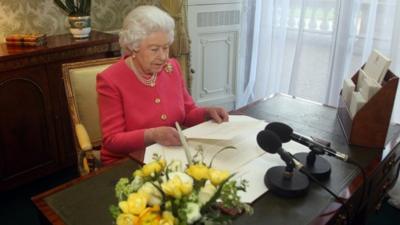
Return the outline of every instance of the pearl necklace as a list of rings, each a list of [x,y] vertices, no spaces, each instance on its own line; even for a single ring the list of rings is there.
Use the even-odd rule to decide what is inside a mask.
[[[137,71],[135,64],[134,66],[133,58],[129,57],[131,58],[131,60],[127,60],[129,66],[132,70],[140,82],[147,86],[152,87],[154,87],[156,84],[157,77],[157,73],[153,73],[150,77],[150,78],[147,79],[143,76],[145,75],[140,75]]]
[[[147,86],[154,87],[156,84],[157,77],[157,73],[153,73],[149,79],[144,78],[144,77],[139,75],[136,73],[135,73],[138,78],[143,84]]]

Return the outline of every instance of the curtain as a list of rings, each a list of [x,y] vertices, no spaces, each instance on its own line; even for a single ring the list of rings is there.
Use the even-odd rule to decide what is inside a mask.
[[[170,56],[176,58],[180,63],[186,85],[190,92],[191,88],[190,62],[189,53],[190,55],[190,48],[188,31],[187,26],[187,13],[186,4],[187,6],[186,0],[160,0],[160,6],[174,18],[175,22],[175,40],[172,45],[170,51]]]
[[[238,108],[250,102],[280,91],[281,81],[282,77],[276,75],[282,73],[283,49],[285,45],[286,35],[286,29],[274,29],[273,25],[275,21],[282,22],[283,17],[277,15],[277,8],[274,7],[275,2],[269,1],[249,1],[244,11],[246,16],[243,21],[248,21],[243,27],[251,26],[252,35],[240,39],[248,41],[244,45],[251,50],[246,52],[248,59],[245,65],[240,65],[239,70],[244,71],[248,71],[249,75],[246,80],[247,85],[244,88],[243,93],[238,94],[237,103]],[[287,13],[289,0],[276,1],[276,4],[280,4],[284,6],[283,14]],[[255,15],[254,19],[248,18],[247,15]],[[247,64],[249,67],[245,68]],[[246,34],[247,32],[241,32]],[[265,74],[271,74],[268,76]]]
[[[244,86],[239,88],[237,102],[239,107],[253,101],[277,92],[285,93],[333,106],[337,106],[340,91],[344,79],[353,75],[365,62],[373,49],[377,49],[392,60],[390,70],[398,76],[400,75],[400,36],[398,27],[400,27],[400,1],[394,0],[266,0],[248,0],[245,16],[242,21],[251,33],[242,45],[246,45],[249,51],[245,52],[248,63],[241,65],[240,71],[248,71],[248,76],[244,81]],[[393,121],[400,122],[400,97],[397,97],[392,116]]]

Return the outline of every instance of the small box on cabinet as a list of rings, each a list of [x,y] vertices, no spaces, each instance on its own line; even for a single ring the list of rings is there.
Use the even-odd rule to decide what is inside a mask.
[[[382,87],[352,116],[344,96],[340,95],[337,116],[340,125],[349,144],[372,148],[382,148],[384,147],[388,129],[390,122],[393,107],[399,78],[388,69],[381,84]],[[352,77],[351,79],[357,87],[359,72],[357,71]]]

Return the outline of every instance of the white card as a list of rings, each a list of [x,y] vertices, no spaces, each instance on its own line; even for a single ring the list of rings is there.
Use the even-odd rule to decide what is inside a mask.
[[[363,74],[362,79],[359,79],[358,87],[360,93],[363,98],[368,102],[370,98],[376,94],[379,90],[381,87],[381,85],[379,84],[374,80]],[[363,71],[361,69],[360,72],[359,77]]]
[[[363,69],[365,70],[366,75],[380,84],[382,82],[391,62],[391,60],[378,51],[377,50],[373,50],[373,51],[369,57]]]
[[[355,91],[355,85],[351,79],[345,79],[343,83],[342,93],[342,97],[344,101],[348,108],[350,105],[352,93]]]

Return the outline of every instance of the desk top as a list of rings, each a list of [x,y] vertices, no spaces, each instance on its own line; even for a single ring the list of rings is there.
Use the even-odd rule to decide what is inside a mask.
[[[234,114],[243,114],[270,122],[277,121],[284,122],[293,128],[297,132],[309,136],[313,136],[330,141],[333,149],[347,154],[364,167],[373,171],[386,156],[387,152],[377,149],[369,149],[348,146],[345,138],[336,119],[336,109],[311,102],[282,95],[277,95],[272,98],[262,100],[235,111]],[[83,225],[90,224],[95,220],[97,224],[112,224],[112,219],[108,210],[109,205],[117,203],[114,194],[114,185],[121,176],[128,176],[138,165],[134,162],[129,160],[110,168],[105,168],[105,172],[94,175],[86,179],[72,182],[68,187],[56,188],[33,198],[34,202],[53,224]],[[284,225],[315,224],[324,224],[335,214],[328,211],[340,208],[340,204],[334,202],[333,197],[319,186],[312,184],[308,194],[303,197],[290,199],[278,197],[268,192],[262,196],[253,203],[254,212],[252,216],[240,216],[233,224],[271,224]],[[323,183],[335,193],[344,198],[350,198],[360,187],[363,180],[356,177],[361,173],[354,166],[327,156],[322,156],[331,163],[332,170],[330,178]]]
[[[389,153],[398,143],[398,138],[393,138],[399,136],[399,126],[391,127],[388,136],[388,140],[397,139],[391,142],[387,149],[368,149],[361,147],[353,146],[349,146],[337,119],[337,109],[306,100],[279,94],[272,98],[264,99],[237,110],[235,114],[243,114],[257,118],[264,119],[268,122],[282,122],[287,124],[292,127],[295,132],[308,136],[314,136],[331,142],[332,149],[346,154],[364,168],[367,168],[367,176],[373,173],[373,172],[386,157]],[[278,197],[268,192],[255,201],[253,205],[255,212],[252,216],[243,216],[236,220],[234,224],[264,224],[267,220],[269,224],[284,224],[288,225],[303,224],[324,224],[335,215],[337,209],[341,207],[340,203],[335,202],[332,196],[313,182],[307,195],[300,198],[290,199]],[[359,170],[354,166],[328,156],[322,156],[330,162],[332,171],[329,179],[322,183],[336,194],[343,198],[348,199],[362,186],[362,177]]]
[[[112,224],[113,219],[109,211],[109,206],[117,203],[114,189],[116,184],[121,177],[129,177],[133,171],[139,168],[139,163],[129,159],[120,161],[116,164],[79,178],[62,185],[32,198],[37,207],[44,213],[51,224],[86,225],[100,224],[108,225]]]

